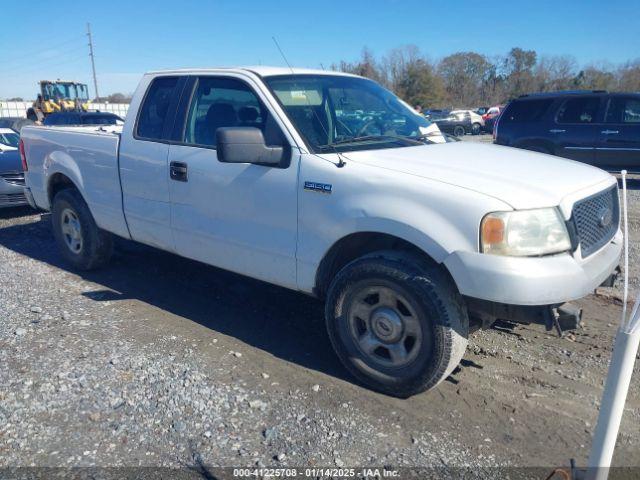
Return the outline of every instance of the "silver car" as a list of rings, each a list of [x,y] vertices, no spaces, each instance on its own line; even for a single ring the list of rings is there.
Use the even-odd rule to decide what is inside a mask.
[[[24,184],[25,186],[24,174],[19,154],[17,150],[12,150],[8,151],[0,151],[0,208],[13,207],[20,206],[28,204],[24,193]]]

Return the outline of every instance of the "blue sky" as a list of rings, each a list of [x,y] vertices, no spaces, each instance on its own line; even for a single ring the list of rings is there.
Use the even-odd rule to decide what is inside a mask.
[[[91,74],[85,31],[87,20],[92,24],[100,93],[132,92],[144,71],[165,68],[266,64],[279,65],[285,64],[270,37],[276,36],[292,65],[306,67],[327,66],[341,59],[356,60],[365,44],[379,56],[398,45],[415,44],[433,61],[456,51],[473,50],[490,56],[504,53],[514,46],[536,50],[543,55],[570,54],[581,64],[606,62],[614,64],[640,57],[640,0],[515,0],[457,1],[362,0],[274,1],[138,0],[99,2],[58,0],[54,2],[37,0],[22,1],[0,0],[2,20],[0,31],[0,98],[19,96],[32,99],[41,78],[64,78],[90,82]]]

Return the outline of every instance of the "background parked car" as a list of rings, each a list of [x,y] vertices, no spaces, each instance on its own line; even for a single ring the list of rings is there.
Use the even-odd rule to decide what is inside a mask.
[[[4,151],[17,150],[19,142],[19,134],[14,130],[10,128],[4,128],[0,127],[0,151]]]
[[[26,205],[27,201],[24,192],[25,181],[20,156],[17,150],[0,151],[0,208],[12,207]]]
[[[482,117],[484,121],[484,130],[489,133],[493,133],[495,123],[501,114],[504,109],[504,105],[497,105],[499,106],[490,107]]]
[[[34,123],[34,122],[26,118],[22,117],[4,117],[0,119],[0,128],[9,128],[17,132],[19,132],[23,125],[30,125]]]
[[[441,131],[459,137],[469,133],[476,135],[480,133],[482,127],[480,122],[482,121],[481,117],[474,113],[468,110],[459,110],[455,111],[452,111],[447,117],[438,119],[439,118],[432,119],[438,126]]]
[[[423,115],[429,120],[434,121],[438,119],[446,118],[450,114],[450,110],[440,109],[431,109],[423,111]]]
[[[522,96],[510,103],[500,118],[496,131],[495,143],[502,145],[507,145],[556,155],[594,165],[609,170],[618,170],[623,168],[635,172],[640,172],[640,94],[628,93],[609,93],[597,90],[538,94]]]
[[[469,115],[471,120],[472,127],[470,133],[475,134],[473,135],[479,134],[484,127],[485,122],[481,115],[476,112],[472,110],[453,110],[450,115]]]
[[[55,125],[121,125],[125,122],[122,118],[112,113],[104,112],[62,112],[50,114],[46,117],[43,124],[48,126]]]

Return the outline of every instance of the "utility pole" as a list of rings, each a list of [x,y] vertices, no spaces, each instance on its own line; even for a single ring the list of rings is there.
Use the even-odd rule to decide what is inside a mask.
[[[95,65],[95,61],[93,49],[93,45],[91,32],[89,23],[87,23],[87,34],[89,42],[90,54],[94,84],[95,93],[96,101],[99,97],[97,79]]]

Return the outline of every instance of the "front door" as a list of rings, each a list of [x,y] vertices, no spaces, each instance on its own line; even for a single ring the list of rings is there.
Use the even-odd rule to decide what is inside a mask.
[[[192,94],[180,135],[169,147],[171,213],[173,234],[177,252],[184,256],[256,278],[292,288],[296,288],[297,194],[297,177],[299,154],[294,155],[281,127],[267,107],[263,96],[245,79],[235,76],[203,76],[192,80]],[[218,128],[231,126],[252,127],[261,129],[268,145],[284,145],[285,154],[279,166],[223,163],[218,160],[216,149],[216,132]]]
[[[640,96],[612,96],[609,102],[604,127],[599,130],[600,140],[596,153],[598,166],[611,170],[625,169],[635,172],[640,172]]]

